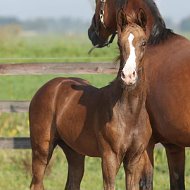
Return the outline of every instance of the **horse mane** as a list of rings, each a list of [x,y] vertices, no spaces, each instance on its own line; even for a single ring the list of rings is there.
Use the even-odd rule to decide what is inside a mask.
[[[158,44],[163,41],[167,40],[170,36],[174,34],[172,30],[167,28],[166,27],[165,21],[163,19],[160,13],[156,4],[153,0],[146,0],[147,4],[149,7],[155,19],[155,22],[152,29],[148,42],[150,45],[154,45]]]
[[[154,0],[145,0],[145,2],[150,9],[155,20],[154,19],[154,24],[152,28],[152,30],[149,37],[148,42],[149,45],[155,45],[166,40],[171,36],[174,34],[172,30],[167,28],[166,29],[166,25],[162,17]],[[123,8],[128,2],[128,0],[117,0],[117,5],[119,8]],[[133,14],[129,16],[133,19],[134,22],[138,24],[137,21],[137,17],[136,20]]]

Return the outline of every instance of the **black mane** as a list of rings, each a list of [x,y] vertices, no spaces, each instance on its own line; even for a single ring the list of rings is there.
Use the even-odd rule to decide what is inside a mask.
[[[171,36],[174,34],[172,30],[167,28],[166,27],[165,23],[162,17],[154,0],[145,0],[145,1],[150,9],[154,18],[154,24],[151,31],[150,36],[148,40],[148,44],[151,45],[155,45],[166,40]],[[126,4],[128,3],[128,0],[118,0],[117,3],[120,8],[121,8]]]
[[[155,19],[155,22],[153,27],[149,38],[148,43],[152,45],[157,44],[158,44],[162,41],[164,41],[168,39],[172,34],[174,34],[172,30],[171,29],[167,29],[164,21],[160,13],[156,4],[153,0],[146,0],[148,6],[149,6],[152,13]]]

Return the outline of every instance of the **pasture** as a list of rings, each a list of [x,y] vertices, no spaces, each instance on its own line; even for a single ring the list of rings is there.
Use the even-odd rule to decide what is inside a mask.
[[[87,53],[91,46],[90,42],[87,40],[86,36],[77,37],[73,36],[66,37],[62,36],[36,36],[31,38],[11,36],[7,38],[0,37],[0,63],[35,62],[54,62],[80,62],[99,61],[112,62],[118,53],[116,44],[114,44],[109,48],[94,51],[90,57]],[[4,189],[8,190],[19,189],[23,190],[28,189],[31,178],[31,150],[0,150],[0,190]],[[57,76],[58,75],[46,75],[42,76],[0,76],[0,100],[30,100],[38,88],[47,81]],[[67,174],[67,165],[65,157],[59,148],[56,148],[45,179],[45,187],[49,190],[61,190],[64,186]],[[28,117],[26,113],[16,114],[0,113],[0,136],[12,137],[13,136],[29,136],[28,125]],[[82,189],[91,189],[95,190],[102,189],[102,177],[100,163],[100,159],[88,158],[86,160],[85,175],[82,182]],[[157,149],[155,152],[155,169],[154,184],[155,190],[169,190],[169,177],[164,149]],[[89,80],[94,85],[98,87],[104,86],[111,81],[114,77],[113,75],[78,75],[76,76]],[[190,151],[187,151],[186,156],[186,188],[190,189]],[[124,189],[124,172],[122,167],[117,177],[116,189],[119,190]]]

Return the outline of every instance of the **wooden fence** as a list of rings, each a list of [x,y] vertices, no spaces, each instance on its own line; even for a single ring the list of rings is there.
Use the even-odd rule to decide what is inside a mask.
[[[117,65],[110,63],[23,63],[21,64],[0,64],[0,75],[34,75],[55,74],[113,74],[117,73],[118,69],[118,65]],[[30,146],[30,141],[29,137],[15,138],[17,137],[10,138],[4,137],[0,137],[0,149],[28,149],[32,146]],[[0,101],[0,112],[6,112],[10,113],[17,112],[19,113],[24,112],[28,112],[29,102],[27,101]]]

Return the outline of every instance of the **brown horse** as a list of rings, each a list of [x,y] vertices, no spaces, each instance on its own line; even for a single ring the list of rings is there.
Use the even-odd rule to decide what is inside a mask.
[[[111,84],[100,89],[98,89],[88,84],[88,82],[78,78],[56,78],[48,82],[38,90],[31,102],[29,111],[30,131],[32,150],[32,170],[33,176],[31,186],[31,190],[39,190],[43,189],[43,179],[45,170],[51,158],[55,146],[58,145],[62,148],[66,156],[68,163],[68,176],[65,189],[72,190],[79,190],[84,170],[84,161],[85,155],[96,157],[101,157],[104,187],[105,190],[114,190],[114,184],[115,178],[122,161],[125,163],[126,183],[128,190],[135,190],[139,189],[138,184],[145,156],[145,152],[151,133],[151,129],[147,113],[145,108],[146,88],[142,61],[146,44],[146,37],[143,29],[134,23],[125,27],[120,32],[118,43],[120,47],[120,62],[122,62],[123,67],[117,77]]]
[[[148,45],[145,57],[145,72],[148,82],[148,86],[146,106],[150,118],[153,131],[152,141],[151,142],[148,149],[150,158],[153,163],[153,151],[155,143],[160,142],[165,146],[167,155],[170,174],[170,190],[185,190],[184,180],[185,148],[190,146],[190,76],[190,42],[185,38],[172,32],[166,28],[165,24],[153,0],[115,0],[103,1],[97,0],[96,11],[89,29],[89,37],[94,45],[99,44],[99,48],[107,42],[109,35],[114,34],[117,29],[117,22],[116,17],[118,13],[118,10],[122,9],[125,14],[129,14],[132,12],[136,12],[136,18],[141,17],[143,22],[147,22],[145,33],[148,39]],[[103,15],[104,27],[100,21],[99,16],[102,11],[104,8]],[[141,13],[139,14],[139,9]]]

